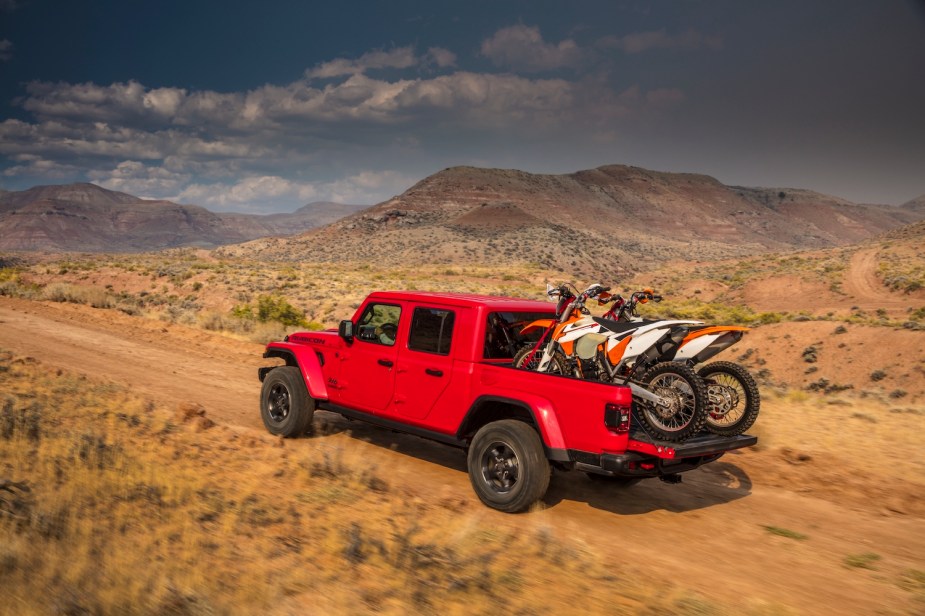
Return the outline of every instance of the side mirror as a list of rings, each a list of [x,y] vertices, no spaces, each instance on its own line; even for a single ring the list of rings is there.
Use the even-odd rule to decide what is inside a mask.
[[[342,320],[339,324],[338,333],[340,337],[344,339],[347,343],[351,343],[354,339],[354,335],[353,322],[350,320]]]

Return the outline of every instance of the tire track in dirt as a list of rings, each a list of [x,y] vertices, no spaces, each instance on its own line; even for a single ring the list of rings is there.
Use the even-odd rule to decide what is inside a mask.
[[[92,378],[116,382],[152,398],[167,403],[195,402],[203,405],[209,416],[225,422],[252,428],[261,427],[256,411],[258,403],[256,368],[264,363],[259,345],[238,342],[176,326],[167,329],[164,325],[105,311],[89,314],[84,306],[52,305],[4,299],[0,304],[0,346],[23,355],[34,356],[50,367],[83,373]],[[251,353],[241,353],[241,345]]]
[[[879,270],[878,247],[857,250],[851,258],[843,283],[845,292],[857,300],[857,304],[867,309],[907,307],[909,301],[900,297],[886,287],[876,274]]]

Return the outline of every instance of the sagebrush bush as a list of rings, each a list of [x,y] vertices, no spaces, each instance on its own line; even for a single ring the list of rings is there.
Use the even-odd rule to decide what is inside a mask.
[[[722,303],[707,303],[695,299],[680,301],[666,301],[654,307],[647,306],[639,308],[639,312],[647,317],[657,315],[673,319],[686,319],[733,325],[753,325],[777,323],[788,319],[790,315],[786,313],[768,312],[757,312],[746,306],[741,306]]]
[[[95,308],[110,308],[114,306],[114,297],[103,288],[83,286],[66,283],[51,283],[45,287],[43,295],[45,299],[58,302],[66,302],[89,305]]]
[[[308,323],[305,318],[304,311],[300,311],[285,298],[278,295],[259,295],[256,306],[246,304],[237,306],[232,309],[232,315],[240,319],[257,321],[261,323],[276,322],[286,326],[295,326],[306,327]]]

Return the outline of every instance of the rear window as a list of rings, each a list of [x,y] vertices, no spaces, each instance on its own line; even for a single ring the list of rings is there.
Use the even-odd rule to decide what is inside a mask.
[[[517,352],[526,345],[536,343],[544,332],[543,328],[536,328],[525,334],[521,331],[524,327],[537,320],[555,319],[555,315],[551,312],[492,312],[487,316],[486,333],[483,355],[484,359],[512,359]]]
[[[408,343],[409,350],[445,355],[449,355],[450,350],[455,316],[454,312],[445,309],[427,308],[420,307],[414,309]]]

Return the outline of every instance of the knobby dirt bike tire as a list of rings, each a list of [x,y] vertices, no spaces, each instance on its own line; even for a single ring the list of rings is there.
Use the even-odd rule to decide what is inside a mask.
[[[668,394],[674,395],[677,405],[670,414],[668,410],[660,409],[648,401],[637,399],[637,416],[645,425],[646,431],[660,439],[675,442],[682,441],[702,431],[707,418],[706,410],[708,399],[706,386],[702,378],[689,366],[673,362],[662,362],[647,370],[639,380],[653,393],[658,393],[660,389],[666,389]]]
[[[534,346],[529,346],[518,351],[513,360],[513,366],[517,368],[537,371],[544,350],[543,348],[537,349],[534,354]],[[568,375],[565,360],[559,354],[555,354],[552,359],[546,372],[551,374]],[[529,359],[529,364],[525,365]]]
[[[704,366],[697,371],[707,386],[708,394],[706,427],[710,432],[724,436],[736,436],[744,433],[755,423],[760,409],[760,396],[757,384],[749,372],[741,365],[724,361],[717,361]],[[729,388],[725,391],[714,392],[722,401],[720,405],[713,405],[709,398],[710,391],[716,388]],[[730,405],[730,408],[722,408],[723,404]]]

